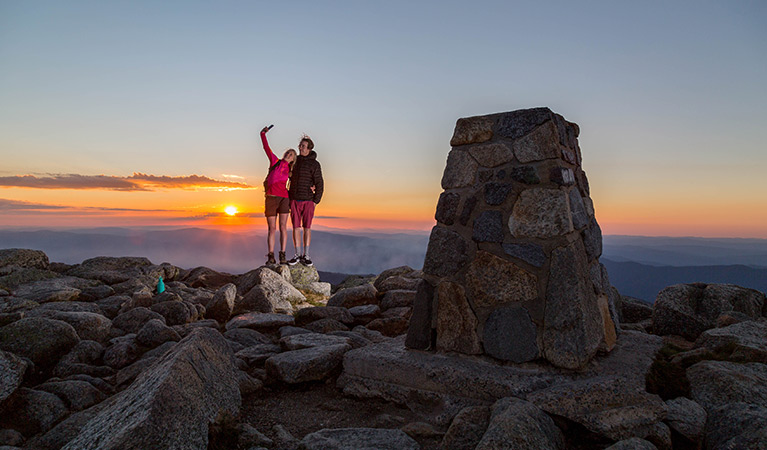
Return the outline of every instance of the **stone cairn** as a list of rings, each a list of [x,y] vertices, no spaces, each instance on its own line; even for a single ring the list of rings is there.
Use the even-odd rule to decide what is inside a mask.
[[[581,165],[581,153],[578,143],[579,127],[547,108],[535,108],[504,113],[458,119],[452,140],[435,217],[437,223],[431,233],[423,269],[425,282],[419,287],[406,343],[408,348],[490,356],[499,360],[520,363],[542,358],[559,367],[577,369],[589,362],[599,349],[610,350],[616,341],[615,317],[606,270],[598,261],[602,248],[601,231],[595,217],[587,179]]]

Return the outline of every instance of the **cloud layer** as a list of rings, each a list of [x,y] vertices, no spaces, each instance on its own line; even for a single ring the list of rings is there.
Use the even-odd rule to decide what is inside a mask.
[[[211,189],[254,189],[254,187],[242,182],[216,180],[205,176],[194,175],[182,176],[159,176],[140,173],[135,173],[131,176],[126,177],[99,175],[60,174],[40,176],[34,175],[20,175],[0,177],[0,187],[16,187],[42,189],[111,190],[122,191],[150,191],[162,189],[185,189],[189,190],[198,188]]]
[[[53,211],[60,212],[96,212],[100,211],[109,212],[175,212],[179,210],[159,209],[141,209],[127,208],[105,207],[75,207],[71,206],[47,204],[30,202],[13,200],[0,198],[0,212],[12,213],[13,212],[30,212],[28,213]]]

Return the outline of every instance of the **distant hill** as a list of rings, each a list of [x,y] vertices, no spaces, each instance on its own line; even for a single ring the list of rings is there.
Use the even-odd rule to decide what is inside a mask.
[[[622,295],[626,295],[653,302],[659,291],[666,287],[674,284],[699,282],[712,283],[728,283],[767,292],[767,268],[756,268],[743,265],[673,267],[667,266],[653,266],[632,262],[616,262],[604,257],[599,260],[607,267],[611,283],[619,290]]]
[[[666,266],[716,266],[740,264],[750,266],[767,268],[767,239],[717,238],[673,237],[656,237],[634,236],[606,235],[603,239],[603,257],[618,262],[626,262],[631,261],[647,265]]]
[[[27,248],[43,250],[52,261],[74,264],[95,256],[145,256],[155,263],[168,262],[183,268],[203,266],[235,274],[246,272],[262,265],[266,259],[266,236],[262,233],[236,233],[198,228],[153,230],[118,228],[102,228],[64,231],[57,230],[27,231],[0,230],[0,248]],[[344,274],[377,274],[386,269],[407,264],[417,270],[422,267],[428,239],[428,234],[384,234],[378,233],[373,237],[345,235],[314,230],[312,235],[311,258],[319,270]],[[294,253],[289,238],[288,258]]]

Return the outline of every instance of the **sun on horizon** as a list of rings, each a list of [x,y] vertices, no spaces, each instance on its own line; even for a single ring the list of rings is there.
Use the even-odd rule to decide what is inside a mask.
[[[238,212],[238,210],[236,206],[230,205],[231,206],[227,206],[224,210],[227,215],[231,216],[235,216]]]

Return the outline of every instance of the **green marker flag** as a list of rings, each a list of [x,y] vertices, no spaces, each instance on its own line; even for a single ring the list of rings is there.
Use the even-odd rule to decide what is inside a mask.
[[[165,284],[164,284],[162,276],[160,276],[159,279],[156,290],[159,295],[165,291]]]

